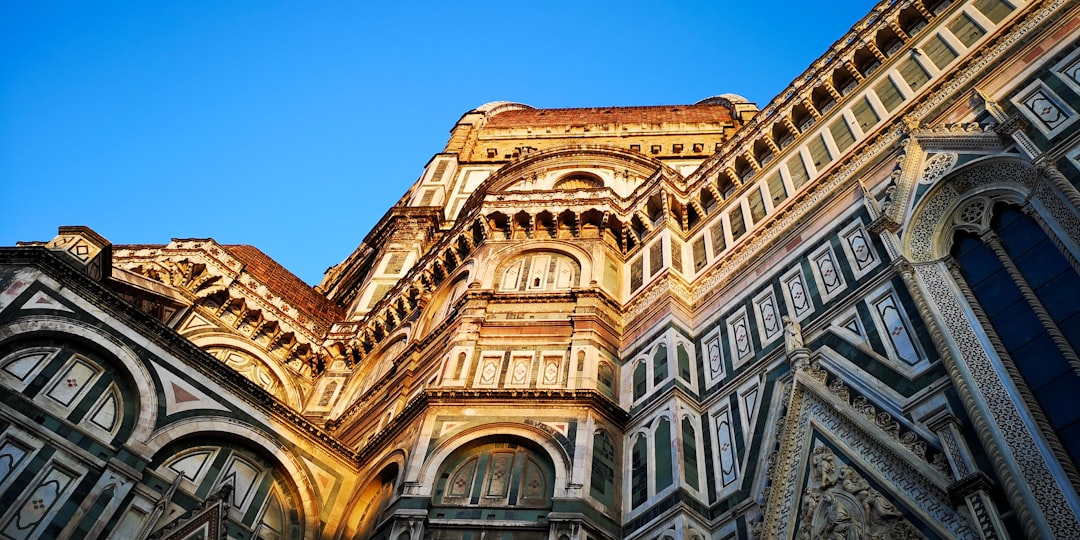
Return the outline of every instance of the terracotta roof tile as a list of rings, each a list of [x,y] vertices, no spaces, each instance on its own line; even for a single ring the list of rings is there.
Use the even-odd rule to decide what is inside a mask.
[[[328,326],[332,323],[344,318],[343,310],[331,302],[256,247],[248,245],[223,245],[227,250],[244,264],[246,270],[292,305]]]
[[[726,106],[715,104],[681,105],[628,107],[605,107],[583,108],[511,110],[499,113],[489,120],[486,126],[500,128],[524,126],[578,125],[644,123],[649,124],[672,123],[733,123],[730,110]]]

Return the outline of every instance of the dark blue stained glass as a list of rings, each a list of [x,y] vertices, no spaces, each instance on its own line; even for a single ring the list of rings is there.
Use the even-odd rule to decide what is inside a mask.
[[[1030,341],[1046,334],[1045,329],[1027,304],[1023,302],[1017,302],[1010,305],[1005,309],[987,313],[993,323],[998,335],[1007,347],[1011,349],[1022,347]],[[976,295],[981,304],[984,300],[983,296]],[[989,303],[994,300],[988,299]]]
[[[1034,245],[1031,249],[1022,254],[1014,254],[1010,246],[1006,246],[1006,250],[1032,288],[1038,288],[1064,273],[1072,271],[1066,260],[1062,257],[1055,246],[1046,239]]]
[[[1080,406],[1078,406],[1077,385],[1076,387],[1077,377],[1070,371],[1041,387],[1037,392],[1038,398],[1044,409],[1052,425],[1066,427],[1080,421]]]
[[[962,257],[966,262],[964,270],[965,277],[969,285],[973,287],[984,280],[993,272],[1001,267],[1000,263],[996,256],[977,239],[967,235],[957,236],[954,248],[958,258]]]
[[[1080,462],[1080,455],[1077,451],[1080,447],[1080,423],[1075,423],[1059,431],[1059,436],[1060,440],[1072,457],[1074,463]]]
[[[1053,341],[1012,278],[1005,270],[999,259],[979,240],[965,234],[958,234],[953,251],[963,274],[977,301],[990,320],[993,328],[1047,417],[1075,464],[1080,463],[1080,407],[1077,400],[1080,395],[1080,378],[1074,372],[1059,348]],[[1016,224],[1019,220],[1011,215],[1006,224]],[[1076,295],[1071,298],[1075,304]],[[987,257],[988,252],[994,259]]]
[[[1067,364],[1059,362],[1049,362],[1044,360],[1060,353],[1055,343],[1050,339],[1040,339],[1032,340],[1022,347],[1016,349],[1011,355],[1023,374],[1032,390],[1036,391],[1041,387],[1066,373],[1070,369]]]

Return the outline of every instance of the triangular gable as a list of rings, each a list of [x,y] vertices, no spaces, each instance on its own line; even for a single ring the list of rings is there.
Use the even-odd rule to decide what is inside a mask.
[[[775,537],[792,538],[808,519],[807,531],[813,532],[815,520],[820,524],[822,517],[815,514],[821,502],[815,500],[815,490],[831,494],[845,490],[839,477],[841,466],[850,470],[849,487],[866,481],[881,498],[878,510],[883,526],[905,529],[909,524],[927,536],[943,538],[978,538],[965,519],[953,509],[946,489],[950,481],[942,470],[926,461],[926,444],[915,436],[900,436],[898,424],[890,419],[879,418],[876,409],[864,399],[858,397],[852,405],[848,388],[836,377],[827,386],[828,374],[815,362],[810,368],[796,369],[783,428],[779,435],[779,448],[768,476],[772,479],[761,527]],[[852,516],[841,501],[837,506],[819,511],[847,514],[846,519],[865,518],[868,513]],[[836,479],[815,480],[814,474],[820,475],[822,468],[835,467]],[[862,528],[868,538],[872,527],[868,522],[849,525]],[[825,451],[833,456],[831,465],[821,463]],[[864,499],[872,494],[866,491]]]

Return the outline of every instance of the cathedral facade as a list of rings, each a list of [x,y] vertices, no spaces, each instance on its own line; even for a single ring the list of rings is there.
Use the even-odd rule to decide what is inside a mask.
[[[884,0],[768,104],[761,108],[732,93],[688,105],[549,109],[498,101],[464,113],[418,179],[349,256],[312,288],[254,247],[183,238],[156,245],[116,245],[86,227],[61,227],[55,239],[0,249],[0,538],[526,540],[833,538],[1080,538],[1080,4],[1064,0]]]

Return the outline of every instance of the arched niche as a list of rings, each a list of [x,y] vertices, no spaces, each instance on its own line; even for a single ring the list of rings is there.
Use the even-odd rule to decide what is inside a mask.
[[[593,279],[593,267],[590,255],[580,248],[570,243],[553,240],[508,246],[491,254],[489,261],[479,279],[484,287],[503,292],[540,292],[567,291],[573,288],[586,287]]]
[[[223,524],[232,534],[253,531],[254,537],[266,540],[282,540],[302,537],[304,529],[302,505],[299,500],[299,494],[288,475],[273,457],[239,440],[197,436],[173,442],[158,453],[148,468],[153,475],[176,482],[178,493],[173,494],[171,503],[188,512],[195,514],[202,504],[216,496],[224,496],[223,486],[229,486],[226,501],[230,507]],[[164,527],[181,515],[171,515],[157,521],[156,528]]]
[[[438,463],[428,511],[429,527],[435,537],[440,537],[440,531],[458,531],[476,526],[473,516],[479,511],[495,522],[493,530],[486,527],[489,537],[546,538],[548,528],[547,515],[551,511],[557,483],[556,465],[546,449],[528,439],[510,435],[491,435],[473,439],[441,457]]]
[[[401,352],[407,347],[409,340],[409,334],[405,331],[399,331],[389,338],[385,340],[382,346],[365,357],[353,371],[340,394],[337,403],[332,409],[331,416],[339,416],[372,388],[385,376],[389,373]]]
[[[301,391],[293,378],[297,376],[292,373],[280,362],[267,358],[264,353],[246,342],[231,335],[214,333],[201,335],[192,339],[195,344],[222,362],[296,410],[300,409],[302,402]]]
[[[432,296],[430,301],[425,309],[417,329],[417,336],[422,337],[440,324],[450,313],[458,299],[462,297],[470,283],[474,264],[471,260],[464,264],[439,287]]]

